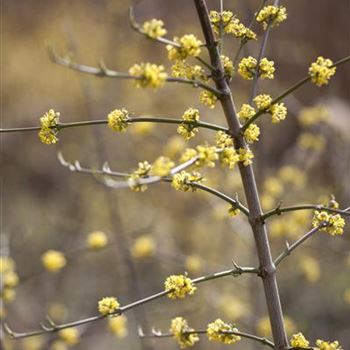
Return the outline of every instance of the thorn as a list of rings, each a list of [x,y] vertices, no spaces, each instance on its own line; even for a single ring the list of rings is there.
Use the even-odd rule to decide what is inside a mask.
[[[79,161],[76,160],[74,163],[74,166],[77,171],[81,171],[82,169]]]
[[[15,334],[10,328],[7,323],[4,323],[3,326],[3,328],[6,334],[8,334],[11,338],[15,338]]]
[[[141,326],[139,325],[137,328],[139,337],[145,337],[145,335]]]
[[[40,328],[46,332],[50,332],[54,330],[55,329],[54,327],[50,327],[46,326],[43,322],[40,322]]]
[[[102,170],[107,173],[110,173],[111,171],[111,170],[107,161],[105,162],[104,163],[102,167]]]
[[[105,62],[101,59],[98,64],[99,67],[101,71],[101,75],[107,75],[108,69],[106,66]]]
[[[156,329],[152,327],[152,334],[156,336],[161,336],[162,334],[161,330],[157,329]]]
[[[58,151],[57,153],[57,157],[61,165],[65,166],[65,167],[69,166],[69,163],[65,160],[61,151]]]
[[[46,315],[46,319],[49,324],[53,327],[56,328],[57,326],[54,321],[53,321],[49,315]]]

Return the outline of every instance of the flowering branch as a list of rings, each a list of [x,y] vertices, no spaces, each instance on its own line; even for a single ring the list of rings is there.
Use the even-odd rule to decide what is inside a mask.
[[[259,342],[272,348],[274,348],[274,343],[268,339],[251,334],[239,331],[220,331],[220,333],[225,334],[231,334],[239,336]],[[166,338],[173,337],[173,333],[162,333],[162,332],[158,330],[152,329],[152,334],[146,335],[143,332],[142,328],[139,328],[138,333],[139,331],[139,336],[142,338],[152,338],[150,337],[159,338]],[[182,333],[184,336],[192,334],[207,334],[207,330],[194,330],[192,331],[184,332]]]
[[[96,76],[103,77],[124,79],[135,80],[140,80],[143,78],[132,75],[128,73],[111,70],[107,68],[103,61],[99,62],[99,67],[94,67],[80,64],[73,62],[71,58],[59,56],[53,47],[49,47],[49,56],[53,62],[60,65],[74,70],[83,73]],[[184,78],[179,78],[167,77],[164,81],[171,82],[177,82],[191,85],[196,88],[200,87],[215,94],[217,97],[221,97],[221,92],[214,88],[198,80],[192,80]]]
[[[144,122],[166,124],[187,124],[192,125],[195,127],[199,127],[209,129],[216,131],[222,131],[227,132],[228,128],[207,122],[199,121],[186,121],[182,119],[172,118],[152,117],[132,116],[128,118],[127,123],[140,123]],[[59,123],[54,127],[58,130],[68,128],[72,128],[82,126],[88,126],[95,125],[108,124],[108,120],[104,119],[100,120],[94,120],[74,122],[63,123]],[[12,128],[4,129],[0,129],[0,133],[18,132],[27,131],[37,131],[41,129],[40,125],[34,127]]]
[[[119,316],[128,311],[134,308],[165,296],[173,291],[173,289],[165,290],[147,297],[120,307],[111,314],[105,315],[96,315],[91,317],[62,324],[56,324],[50,317],[46,317],[47,324],[41,323],[41,330],[37,330],[28,332],[15,332],[6,324],[4,324],[4,331],[12,338],[16,339],[29,337],[59,331],[63,329],[79,326],[100,320],[108,317],[109,316]],[[235,268],[197,278],[191,280],[192,284],[197,284],[227,276],[231,276],[235,277],[244,274],[258,274],[258,269],[251,267],[241,267],[235,264]]]
[[[346,209],[344,210],[326,207],[321,205],[305,204],[301,204],[303,205],[299,205],[282,207],[277,206],[276,208],[265,213],[261,216],[261,219],[264,220],[272,216],[276,215],[280,215],[285,212],[295,211],[302,210],[321,210],[346,216],[350,216],[350,212]]]
[[[311,76],[309,74],[308,76],[302,79],[298,82],[293,85],[280,95],[274,99],[272,101],[270,105],[274,105],[276,103],[280,101],[305,84],[311,80]],[[257,119],[262,115],[266,113],[267,110],[259,110],[256,114],[251,117],[241,128],[241,133],[243,134],[246,129]],[[350,61],[350,56],[347,56],[343,58],[336,62],[331,66],[328,68],[332,68],[337,67],[349,61]]]

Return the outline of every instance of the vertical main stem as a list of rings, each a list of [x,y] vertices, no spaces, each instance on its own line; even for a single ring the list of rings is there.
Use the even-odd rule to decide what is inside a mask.
[[[276,269],[271,254],[269,241],[266,226],[261,219],[262,212],[253,169],[251,165],[247,167],[240,163],[239,168],[250,214],[249,220],[254,236],[261,272],[267,306],[276,350],[284,350],[289,346],[285,330],[283,315],[276,276]],[[243,137],[240,133],[241,126],[238,119],[229,85],[225,78],[216,41],[211,27],[207,8],[205,0],[194,0],[209,53],[212,66],[216,68],[213,74],[213,78],[217,87],[223,94],[220,100],[229,128],[230,133],[234,139],[237,148],[243,147],[246,148],[246,143]]]

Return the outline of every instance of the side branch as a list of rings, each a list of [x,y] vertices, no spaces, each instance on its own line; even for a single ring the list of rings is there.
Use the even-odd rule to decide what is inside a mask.
[[[306,77],[302,79],[293,85],[280,95],[274,99],[271,103],[271,105],[272,105],[280,101],[292,93],[299,88],[307,83],[311,80],[311,76],[306,76]],[[241,133],[242,133],[256,120],[261,116],[266,113],[266,110],[260,110],[245,123],[241,128]],[[350,56],[346,56],[333,64],[330,68],[337,67],[349,61],[350,61]]]
[[[28,332],[22,332],[22,333],[13,331],[7,324],[4,324],[4,330],[11,338],[16,339],[30,337],[52,332],[56,332],[65,329],[93,322],[112,316],[119,316],[128,311],[134,308],[165,296],[174,290],[165,290],[160,292],[118,308],[113,314],[107,315],[98,315],[79,320],[61,324],[55,324],[48,316],[46,319],[47,324],[41,323],[41,330],[37,330]],[[258,269],[251,267],[241,267],[236,264],[233,269],[228,270],[200,277],[192,280],[193,284],[198,284],[215,279],[227,276],[238,276],[246,273],[249,274],[258,274]]]

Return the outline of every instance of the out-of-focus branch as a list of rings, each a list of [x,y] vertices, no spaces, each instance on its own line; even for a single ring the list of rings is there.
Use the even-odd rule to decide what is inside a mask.
[[[172,289],[168,290],[165,290],[147,297],[120,307],[112,314],[108,315],[98,315],[83,319],[66,323],[60,324],[55,323],[50,317],[46,316],[46,323],[41,323],[41,330],[37,330],[28,332],[18,332],[14,331],[6,324],[4,324],[4,331],[11,337],[15,339],[30,337],[52,332],[56,332],[64,329],[82,325],[100,320],[110,316],[119,316],[128,311],[134,308],[165,296],[173,291]],[[200,277],[192,280],[192,283],[197,284],[227,276],[231,276],[235,277],[244,274],[258,274],[259,270],[253,267],[242,267],[235,264],[235,268],[224,271]]]

